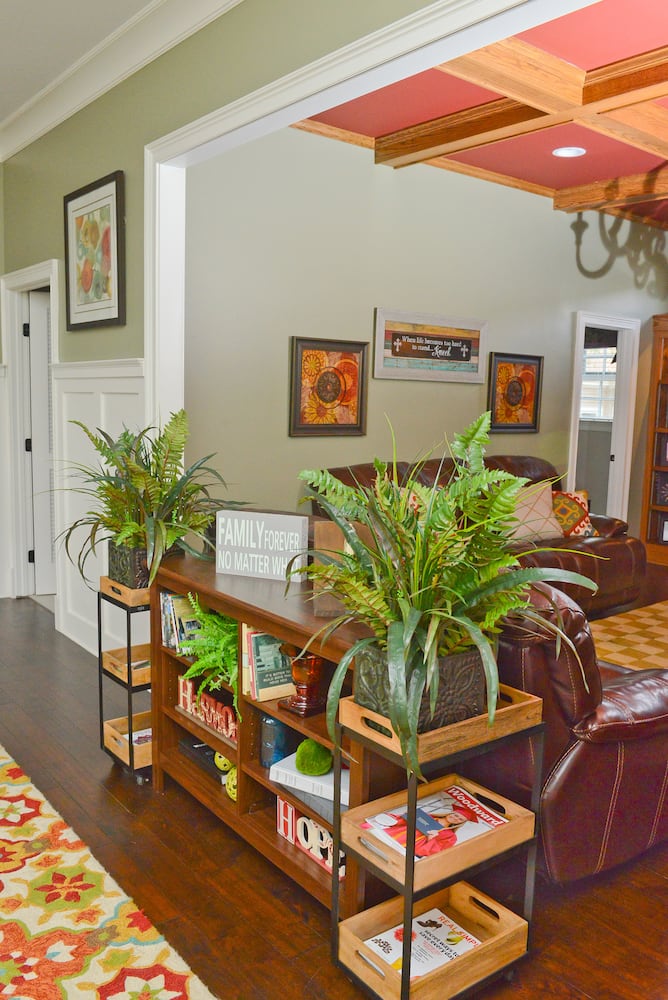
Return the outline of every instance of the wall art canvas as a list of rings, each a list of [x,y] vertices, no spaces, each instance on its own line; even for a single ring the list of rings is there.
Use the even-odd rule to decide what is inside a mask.
[[[292,337],[291,342],[291,386],[289,436],[331,436],[362,435],[366,433],[367,343]]]
[[[490,359],[487,407],[491,412],[491,431],[520,432],[538,431],[543,357],[539,356],[510,354],[491,352]]]
[[[74,330],[107,325],[124,325],[125,319],[124,174],[117,171],[64,197],[67,329]]]
[[[380,308],[376,310],[375,334],[374,377],[379,378],[472,382],[484,382],[483,359],[485,355],[486,323],[475,319],[454,319],[423,313],[396,312]]]

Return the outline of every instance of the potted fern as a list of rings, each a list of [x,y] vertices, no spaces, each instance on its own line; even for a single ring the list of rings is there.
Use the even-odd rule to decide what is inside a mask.
[[[343,544],[340,550],[314,552],[308,566],[290,569],[290,576],[302,574],[314,582],[320,593],[334,595],[344,609],[317,634],[325,639],[345,622],[367,625],[368,635],[356,641],[339,662],[328,691],[327,720],[331,736],[346,672],[354,661],[355,699],[386,716],[399,739],[407,768],[418,772],[417,737],[420,730],[462,717],[450,703],[453,672],[460,668],[460,653],[474,662],[463,666],[465,687],[477,669],[481,678],[489,720],[493,721],[499,690],[494,640],[502,618],[520,610],[528,620],[536,616],[529,604],[530,587],[539,581],[572,582],[595,590],[593,582],[577,573],[540,567],[521,568],[517,550],[511,546],[518,495],[526,480],[503,471],[484,468],[484,449],[489,439],[490,414],[486,412],[453,439],[450,449],[455,469],[446,483],[426,486],[420,482],[421,461],[400,481],[395,463],[375,462],[377,476],[372,486],[347,486],[325,470],[300,472],[308,492],[339,528]],[[469,698],[469,715],[480,713],[479,697]],[[444,711],[436,713],[439,697]]]
[[[238,716],[238,621],[224,615],[202,608],[198,596],[188,593],[188,598],[199,627],[181,646],[182,655],[195,657],[183,676],[185,680],[197,681],[197,699],[205,691],[218,691],[226,684],[232,689],[234,710]]]
[[[87,560],[103,542],[109,542],[109,577],[130,588],[141,588],[152,584],[164,554],[176,547],[201,558],[213,551],[214,546],[207,532],[219,508],[239,505],[233,501],[223,501],[212,494],[212,488],[226,485],[220,473],[207,464],[214,456],[210,454],[185,468],[184,452],[189,430],[186,412],[182,409],[172,415],[162,428],[147,427],[136,432],[124,428],[116,440],[99,428],[95,433],[79,421],[74,421],[88,437],[100,459],[97,465],[75,464],[70,470],[83,484],[71,488],[87,497],[92,505],[61,534],[68,556],[84,578]],[[200,540],[201,549],[194,548],[195,540]]]

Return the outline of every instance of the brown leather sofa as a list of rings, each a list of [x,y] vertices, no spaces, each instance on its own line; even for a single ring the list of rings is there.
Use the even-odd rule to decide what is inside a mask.
[[[522,541],[522,565],[553,566],[576,571],[594,580],[599,587],[596,593],[577,586],[564,585],[564,590],[593,618],[613,608],[633,602],[640,594],[646,571],[646,552],[641,540],[628,534],[628,524],[622,520],[593,513],[589,516],[599,535],[590,537],[560,536],[543,540],[538,544]],[[554,466],[542,458],[522,455],[497,455],[485,457],[486,466],[504,470],[525,478],[533,483],[550,481],[555,489],[561,489],[559,476]],[[331,468],[327,471],[346,484],[371,485],[376,477],[373,462]],[[437,480],[446,481],[452,470],[452,460],[428,459],[423,466],[419,477],[426,486]],[[409,462],[397,462],[399,478],[405,477],[411,467]],[[315,503],[313,513],[322,513]]]
[[[581,662],[563,642],[557,655],[554,638],[508,624],[501,637],[498,658],[500,677],[504,683],[542,697],[546,735],[540,811],[542,867],[552,881],[562,883],[593,875],[632,859],[668,838],[668,670],[645,669],[631,670],[597,663],[593,638],[583,611],[563,593],[546,585],[538,585],[531,601],[555,621],[555,614],[550,602],[555,603]],[[522,740],[491,754],[467,768],[470,774],[521,804],[529,806],[535,767],[533,740]]]

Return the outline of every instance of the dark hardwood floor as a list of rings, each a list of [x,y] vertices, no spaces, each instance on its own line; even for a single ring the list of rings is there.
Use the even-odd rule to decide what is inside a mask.
[[[161,796],[148,784],[140,785],[99,749],[96,659],[54,631],[52,615],[30,599],[0,601],[0,741],[123,888],[149,916],[215,995],[228,1000],[351,1000],[362,995],[329,960],[329,913],[171,781]],[[481,995],[487,1000],[540,1000],[666,1000],[668,993],[668,843],[615,872],[563,888],[538,882],[531,956],[519,964],[512,982],[497,982]],[[668,571],[650,574],[642,604],[668,598]],[[124,695],[120,688],[108,707],[123,715]]]

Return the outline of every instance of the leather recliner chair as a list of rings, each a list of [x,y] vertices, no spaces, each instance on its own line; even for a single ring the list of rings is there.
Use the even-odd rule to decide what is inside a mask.
[[[585,614],[567,595],[547,585],[539,585],[532,595],[532,604],[553,621],[559,620],[575,649],[562,642],[559,648],[551,633],[539,631],[532,622],[508,622],[500,637],[498,659],[501,682],[541,697],[546,728],[540,811],[541,866],[551,881],[562,883],[598,873],[636,857],[668,837],[668,670],[647,669],[633,670],[597,663],[594,643]],[[468,772],[484,783],[528,807],[535,769],[533,739],[516,741],[480,759]]]

